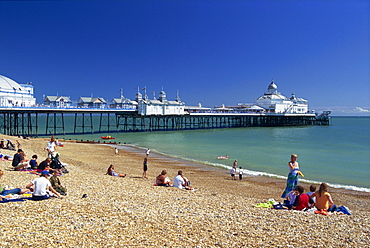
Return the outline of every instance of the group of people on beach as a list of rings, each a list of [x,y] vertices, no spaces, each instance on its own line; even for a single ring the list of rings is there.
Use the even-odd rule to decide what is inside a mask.
[[[171,181],[167,175],[167,171],[166,170],[162,170],[162,171],[156,178],[156,180],[154,184],[156,186],[167,186],[165,187],[171,186],[179,188],[179,189],[194,190],[190,185],[190,181],[184,176],[182,170],[179,170],[177,176],[175,176],[173,183],[173,185],[171,185]],[[148,162],[148,158],[150,153],[150,149],[148,147],[145,152],[145,155],[143,163],[143,171],[142,178],[148,179],[147,178]],[[124,177],[127,175],[125,174],[118,173],[114,171],[114,165],[111,164],[108,168],[107,171],[106,175],[114,176],[119,177]],[[117,155],[118,153],[117,148],[115,148],[115,154]]]
[[[238,174],[239,176],[239,180],[242,180],[244,172],[242,168],[243,167],[239,167],[238,172],[237,170],[237,166],[238,160],[236,160],[233,162],[233,166],[231,170],[230,171],[231,176],[232,180],[236,180],[236,176],[234,175]]]
[[[33,181],[26,185],[25,189],[18,188],[8,189],[8,187],[2,188],[0,185],[0,195],[2,199],[6,199],[9,194],[23,194],[27,192],[32,193],[32,200],[41,200],[48,199],[52,196],[63,198],[63,196],[67,194],[67,189],[61,183],[59,178],[64,172],[68,172],[59,160],[59,154],[56,150],[58,143],[53,136],[52,136],[45,149],[47,152],[47,158],[39,164],[37,160],[39,158],[35,153],[30,160],[26,159],[26,153],[22,150],[19,142],[17,142],[18,146],[17,152],[10,160],[12,160],[12,166],[15,171],[29,171],[41,176],[33,180]],[[1,171],[1,177],[4,173]]]
[[[53,136],[52,136],[45,149],[47,152],[47,158],[39,164],[37,161],[38,156],[36,154],[32,156],[31,160],[27,160],[25,152],[21,148],[19,141],[17,153],[13,157],[12,165],[15,171],[26,170],[33,170],[41,176],[35,179],[27,185],[25,189],[19,188],[10,189],[7,187],[0,187],[0,197],[5,199],[8,194],[23,194],[31,191],[33,200],[42,200],[50,198],[52,196],[63,198],[67,191],[65,187],[61,184],[59,177],[62,173],[62,168],[59,159],[59,154],[56,150],[58,143]],[[335,206],[330,194],[326,183],[322,183],[316,192],[316,185],[311,185],[309,193],[304,193],[304,187],[298,184],[298,180],[299,176],[304,176],[300,169],[297,161],[298,157],[296,154],[292,154],[288,165],[290,170],[287,179],[287,185],[281,197],[285,199],[284,206],[289,209],[302,210],[308,209],[312,207],[316,207],[318,213],[324,214],[333,210]],[[186,178],[181,170],[179,170],[173,181],[173,186],[180,189],[195,190],[190,185],[190,181]],[[167,175],[167,171],[163,170],[157,177],[154,185],[159,186],[171,186],[171,181]],[[243,174],[243,170],[241,166],[237,172],[237,161],[236,159],[230,172],[232,180],[236,180],[235,174],[239,174],[239,180],[242,180]],[[147,178],[148,163],[148,159],[150,152],[150,148],[146,149],[143,164],[143,171],[142,178]],[[111,176],[122,177],[127,175],[115,172],[114,165],[110,165],[106,174]],[[13,143],[10,140],[4,147],[5,141],[4,139],[1,144],[3,149],[9,149],[8,146]],[[5,173],[0,170],[0,178]],[[115,147],[115,154],[118,155],[118,149]]]
[[[302,185],[298,185],[298,180],[299,176],[305,177],[300,170],[298,162],[297,163],[298,155],[293,153],[290,160],[288,164],[290,170],[287,179],[287,184],[285,189],[281,196],[285,200],[283,205],[289,209],[301,210],[305,210],[314,207],[317,209],[315,213],[318,213],[326,215],[328,211],[331,212],[335,211],[336,206],[335,206],[331,196],[328,192],[328,185],[325,183],[321,183],[317,192],[316,190],[316,186],[311,184],[310,188],[310,192],[304,194],[304,189]]]

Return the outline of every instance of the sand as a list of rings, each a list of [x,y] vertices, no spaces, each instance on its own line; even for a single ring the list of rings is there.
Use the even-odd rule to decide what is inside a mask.
[[[39,202],[31,201],[1,203],[0,236],[0,247],[370,247],[369,231],[370,193],[329,188],[336,206],[345,205],[352,211],[352,215],[333,214],[326,216],[297,211],[277,210],[253,207],[258,203],[266,202],[271,198],[278,200],[285,186],[285,181],[271,178],[246,176],[242,181],[233,181],[227,171],[221,169],[189,165],[189,162],[167,158],[151,152],[148,159],[148,179],[142,179],[142,165],[145,151],[138,149],[120,150],[116,157],[113,146],[65,142],[65,147],[58,147],[61,161],[68,164],[69,173],[59,178],[68,189],[68,196],[63,199],[55,198]],[[172,180],[176,175],[181,168],[197,191],[189,191],[168,187],[153,186],[155,177],[165,168]],[[12,171],[11,161],[0,161],[0,169],[6,172],[0,180],[1,185],[18,186],[23,187],[37,176],[29,173]],[[8,136],[12,141],[19,140],[28,158],[37,153],[40,163],[46,156],[46,140],[23,140]],[[115,165],[116,171],[129,175],[124,178],[112,177],[104,174],[111,163]],[[13,155],[14,151],[2,150],[3,154]],[[87,193],[86,199],[81,197]]]

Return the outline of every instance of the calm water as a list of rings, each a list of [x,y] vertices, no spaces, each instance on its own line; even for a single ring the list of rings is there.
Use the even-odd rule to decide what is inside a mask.
[[[298,160],[301,170],[305,175],[304,180],[311,182],[326,182],[335,187],[341,187],[370,192],[370,117],[332,117],[332,126],[281,127],[243,128],[181,131],[134,133],[110,133],[115,137],[117,142],[125,143],[144,148],[148,147],[153,151],[171,156],[207,164],[211,166],[221,166],[229,169],[235,159],[239,161],[237,166],[242,166],[248,173],[286,178],[289,170],[287,164],[292,153],[298,154]],[[68,136],[64,138],[99,140],[102,134],[90,135]],[[218,155],[229,155],[229,160],[217,160]]]

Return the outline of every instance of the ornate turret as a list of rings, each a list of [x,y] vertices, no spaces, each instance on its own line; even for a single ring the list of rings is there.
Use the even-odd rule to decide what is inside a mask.
[[[142,100],[143,98],[142,99],[142,95],[139,91],[139,87],[138,89],[138,93],[137,91],[135,101],[138,102]]]
[[[279,93],[277,91],[277,86],[274,82],[273,80],[268,87],[268,93],[271,94],[275,94]]]
[[[166,96],[166,94],[163,89],[162,90],[159,94],[159,100],[162,102],[167,101]]]

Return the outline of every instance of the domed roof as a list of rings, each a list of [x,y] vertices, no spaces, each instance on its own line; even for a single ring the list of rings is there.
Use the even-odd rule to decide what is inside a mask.
[[[0,88],[3,90],[23,90],[23,87],[18,84],[18,83],[11,79],[7,77],[0,75]]]
[[[273,82],[272,81],[268,87],[268,90],[277,90],[278,86],[277,88],[277,85]]]

